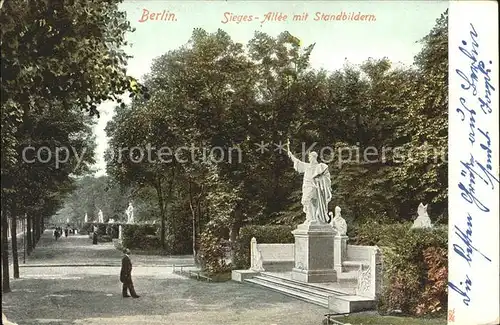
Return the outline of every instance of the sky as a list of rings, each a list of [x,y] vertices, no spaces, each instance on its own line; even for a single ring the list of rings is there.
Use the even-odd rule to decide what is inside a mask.
[[[227,32],[235,42],[246,44],[253,36],[255,31],[261,31],[275,37],[285,30],[300,39],[303,47],[316,43],[310,58],[311,67],[335,70],[341,68],[347,60],[353,64],[359,64],[368,59],[388,57],[393,63],[409,65],[413,63],[413,58],[420,51],[421,45],[416,42],[429,33],[438,17],[448,8],[448,1],[241,1],[201,1],[125,0],[121,6],[136,31],[127,35],[127,41],[132,45],[125,50],[134,57],[128,61],[128,73],[138,79],[148,72],[153,59],[188,42],[194,28],[202,28],[209,32],[214,32],[220,28]],[[101,116],[94,128],[97,143],[95,168],[97,177],[105,174],[104,152],[107,146],[107,139],[104,129],[108,121],[113,118],[115,103],[107,102],[99,106]],[[331,17],[356,15],[368,17],[363,20],[315,20],[317,13]],[[251,21],[230,21],[225,18],[233,17],[237,20],[239,16],[253,16]],[[263,21],[273,13],[276,18],[287,16],[286,21]],[[293,16],[308,13],[308,20],[294,21]]]

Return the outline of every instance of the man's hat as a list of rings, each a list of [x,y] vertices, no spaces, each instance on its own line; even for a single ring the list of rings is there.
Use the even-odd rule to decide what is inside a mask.
[[[130,249],[126,248],[122,251],[126,254],[130,254]]]

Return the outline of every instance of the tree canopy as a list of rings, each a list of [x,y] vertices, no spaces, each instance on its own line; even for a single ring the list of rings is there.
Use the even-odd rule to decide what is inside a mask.
[[[155,188],[158,211],[167,226],[189,219],[198,232],[206,225],[215,223],[228,228],[235,237],[241,225],[265,223],[297,224],[304,218],[300,204],[300,178],[294,174],[287,156],[279,145],[291,137],[293,151],[301,156],[307,148],[318,150],[322,159],[329,164],[333,180],[333,196],[330,209],[341,205],[349,222],[362,222],[368,219],[400,221],[414,218],[419,201],[430,202],[432,216],[442,222],[447,220],[446,159],[447,125],[447,11],[422,41],[422,49],[412,66],[396,66],[386,58],[369,58],[361,65],[346,63],[343,68],[335,71],[315,70],[308,62],[315,45],[298,39],[286,31],[275,37],[259,32],[246,44],[235,43],[223,29],[212,33],[196,28],[187,44],[155,59],[145,81],[151,96],[149,101],[136,99],[125,109],[119,110],[107,129],[111,144],[108,160],[108,175],[124,184]],[[117,151],[134,146],[153,149],[151,159],[139,159],[139,150],[134,154],[128,152],[117,159]],[[270,144],[266,150],[257,151],[260,141]],[[172,213],[177,207],[185,207],[178,213]]]

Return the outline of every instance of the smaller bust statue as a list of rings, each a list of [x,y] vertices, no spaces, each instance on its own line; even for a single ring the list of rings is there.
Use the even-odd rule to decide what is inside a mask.
[[[345,220],[341,215],[341,209],[338,205],[335,208],[335,215],[332,219],[331,223],[333,228],[335,229],[337,237],[338,236],[346,236],[347,230],[347,225]],[[330,210],[329,214],[331,217],[332,213]]]
[[[127,216],[127,223],[134,223],[134,209],[132,205],[132,202],[129,202],[129,205],[125,212]]]
[[[412,228],[431,228],[432,224],[429,216],[427,212],[428,204],[424,206],[421,202],[418,207],[417,212],[418,216],[417,217],[414,221]]]

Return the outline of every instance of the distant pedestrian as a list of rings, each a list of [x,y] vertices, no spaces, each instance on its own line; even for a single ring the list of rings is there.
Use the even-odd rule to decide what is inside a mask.
[[[139,298],[140,296],[136,294],[133,283],[131,274],[132,270],[132,265],[130,257],[129,258],[130,251],[127,247],[124,250],[124,255],[122,259],[122,265],[120,275],[120,280],[122,283],[122,297],[128,297],[132,296],[134,298]],[[127,291],[131,294],[129,296]]]
[[[92,235],[93,244],[96,245],[97,245],[98,241],[98,235],[96,231],[94,231]]]

